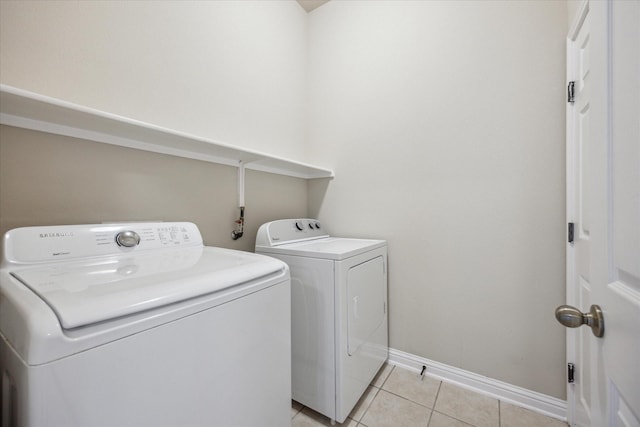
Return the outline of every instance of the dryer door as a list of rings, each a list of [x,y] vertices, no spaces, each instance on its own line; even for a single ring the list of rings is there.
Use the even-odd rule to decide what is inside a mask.
[[[372,344],[371,340],[373,335],[384,322],[386,318],[386,285],[383,256],[379,256],[350,268],[347,275],[348,331],[347,347],[348,355],[352,356],[361,351],[367,343]]]
[[[387,277],[386,266],[387,258],[386,245],[336,263],[336,303],[339,308],[336,327],[338,348],[336,357],[337,367],[336,402],[336,421],[343,422],[361,397],[373,378],[388,357],[387,321]]]

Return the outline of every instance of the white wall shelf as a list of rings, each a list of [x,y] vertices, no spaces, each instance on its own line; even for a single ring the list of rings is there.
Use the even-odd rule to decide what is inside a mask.
[[[316,178],[333,178],[335,173],[331,170],[203,138],[101,111],[5,85],[0,85],[0,123],[6,125],[148,151],[239,167],[241,165],[248,169],[307,179]]]

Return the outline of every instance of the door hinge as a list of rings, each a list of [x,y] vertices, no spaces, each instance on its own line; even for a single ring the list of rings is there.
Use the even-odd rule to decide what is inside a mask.
[[[574,241],[574,224],[573,222],[569,222],[568,225],[568,241],[569,243],[573,243]]]
[[[568,84],[568,94],[567,101],[570,103],[574,103],[575,101],[575,83],[574,81],[570,81]]]
[[[574,372],[575,368],[573,363],[568,363],[567,366],[567,379],[568,383],[574,383]]]

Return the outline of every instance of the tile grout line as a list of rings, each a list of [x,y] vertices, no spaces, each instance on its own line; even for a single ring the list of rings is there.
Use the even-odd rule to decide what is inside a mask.
[[[427,423],[427,425],[425,426],[429,427],[430,423],[431,425],[431,420],[433,416],[433,413],[436,412],[432,409],[429,414],[428,420]]]
[[[430,414],[429,419],[427,426],[427,427],[431,424],[431,420],[433,416],[433,413],[436,412],[435,408],[442,385],[443,381],[440,380],[438,386],[438,387],[435,398],[433,402],[433,407]]]
[[[395,365],[391,365],[392,367],[391,369],[384,380],[380,386],[380,389],[382,389],[384,385],[388,380],[391,375],[395,369],[396,367]]]
[[[380,389],[387,393],[399,398],[400,398],[409,402],[420,406],[427,409],[434,410],[434,408],[432,408],[422,403],[418,402],[404,396],[400,395],[388,390],[386,390]]]
[[[364,410],[362,414],[356,422],[360,423],[362,419],[363,419],[373,403],[375,399],[378,395],[380,391],[382,389],[375,386],[371,385],[372,388],[377,389],[374,394],[371,400]]]
[[[445,380],[440,380],[440,382],[434,403],[432,413],[429,422],[431,422],[431,417],[433,416],[433,412],[437,412],[439,414],[455,420],[471,427],[478,427],[474,424],[471,424],[452,415],[439,411],[435,409],[438,398],[443,385],[449,382],[443,381]],[[496,399],[498,403],[498,427],[501,425],[500,418],[500,400]]]
[[[405,396],[400,395],[390,390],[386,389],[385,389],[381,386],[379,390],[383,390],[388,393],[392,395],[400,398],[428,409],[435,410],[436,401],[440,391],[443,381],[439,380],[438,379],[439,384],[438,386],[438,390],[436,393],[436,398],[434,399],[432,407],[430,407],[422,403],[412,400],[412,399]],[[387,380],[391,375],[391,371],[389,375],[388,374]],[[386,383],[386,379],[383,384]]]
[[[472,427],[476,427],[475,426],[457,418],[451,415],[438,411],[435,409],[438,398],[440,394],[440,392],[445,381],[441,380],[439,381],[441,383],[439,384],[437,394],[436,392],[436,397],[434,401],[433,408],[430,417],[429,422],[430,424],[434,412],[455,420],[464,424],[468,425]]]
[[[454,420],[467,426],[472,427],[479,427],[474,424],[471,424],[465,421],[459,419],[451,415],[438,411],[434,409],[432,412],[435,412],[446,417]]]
[[[378,389],[366,408],[363,412],[359,419],[360,420],[356,420],[357,423],[357,427],[361,425],[365,427],[368,427],[364,424],[360,422],[365,418],[365,417],[368,411],[381,390],[382,390],[384,385],[387,381],[391,374],[395,368],[395,366],[393,365],[388,365],[391,366],[391,370],[389,372],[386,376],[384,380],[380,385],[380,387],[376,387],[375,385],[371,384],[370,385],[371,387],[376,388]]]

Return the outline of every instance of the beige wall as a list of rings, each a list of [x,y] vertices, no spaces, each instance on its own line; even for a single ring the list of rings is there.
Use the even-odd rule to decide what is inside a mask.
[[[252,171],[246,172],[246,235],[238,241],[232,241],[230,235],[238,215],[236,184],[236,168],[37,132],[0,125],[0,234],[19,226],[94,223],[117,221],[192,221],[199,227],[207,245],[252,251],[258,226],[264,222],[285,217],[305,217],[307,210],[307,188],[305,180]]]
[[[389,240],[390,345],[394,348],[559,398],[565,397],[565,332],[552,316],[556,306],[564,302],[565,175],[564,110],[565,45],[567,14],[565,2],[439,1],[417,2],[369,1],[331,1],[309,15],[310,158],[335,169],[335,181],[310,183],[310,213],[332,228],[333,234],[384,238]]]
[[[304,160],[307,14],[294,2],[153,2],[1,1],[0,6],[0,78],[2,83],[160,126],[272,154]],[[252,250],[258,225],[273,218],[306,216],[307,190],[304,180],[246,171],[246,235],[236,243],[229,237],[238,213],[235,168],[3,127],[1,135],[0,206],[0,232],[16,226],[62,223],[87,223],[117,220],[189,220],[199,225],[207,244]]]
[[[56,98],[210,139],[304,161],[307,14],[294,1],[215,1],[193,2],[161,1],[25,1],[0,1],[0,76],[2,83]]]

